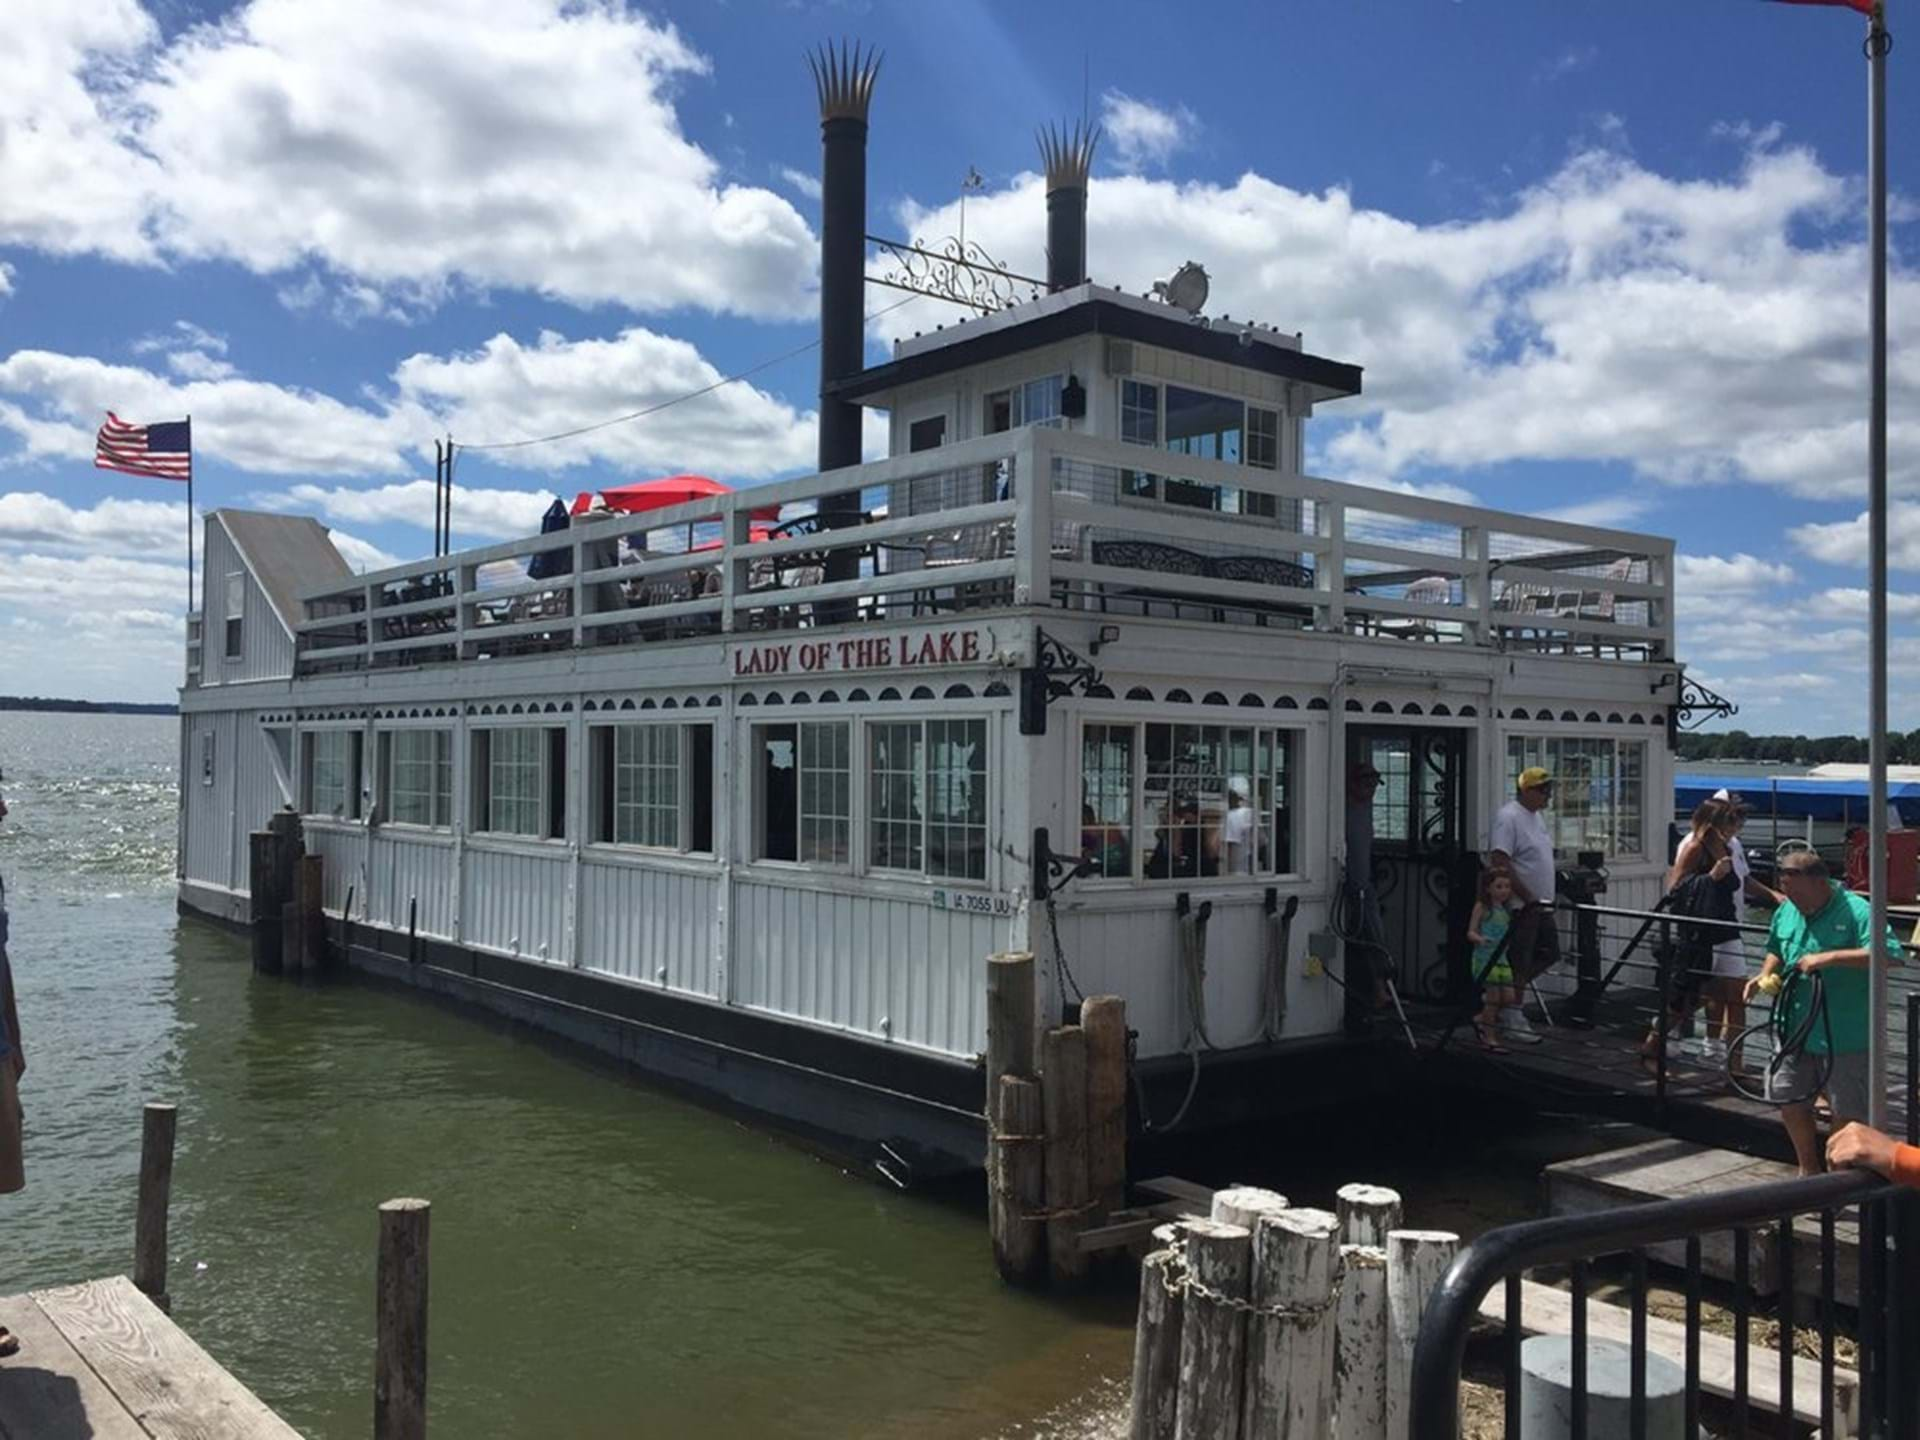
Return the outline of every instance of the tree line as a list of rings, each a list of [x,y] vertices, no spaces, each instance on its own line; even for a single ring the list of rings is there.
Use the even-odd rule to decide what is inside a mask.
[[[135,714],[175,714],[179,708],[172,703],[99,702],[34,696],[30,697],[0,695],[0,711],[22,711],[70,713]]]
[[[1868,763],[1869,739],[1857,736],[1754,735],[1741,729],[1718,732],[1683,732],[1678,736],[1677,757],[1684,761],[1734,760],[1811,766],[1830,763]],[[1888,732],[1888,763],[1920,765],[1920,727],[1905,733]]]

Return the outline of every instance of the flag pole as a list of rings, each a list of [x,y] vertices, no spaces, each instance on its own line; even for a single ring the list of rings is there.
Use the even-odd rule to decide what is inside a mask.
[[[195,551],[194,538],[193,469],[193,461],[191,431],[191,414],[186,417],[187,433],[187,498],[188,602],[187,613],[189,617],[193,614],[195,593],[194,582]],[[203,616],[203,645],[204,641],[204,620]]]
[[[1871,11],[1865,49],[1869,64],[1869,130],[1868,134],[1870,299],[1869,546],[1870,669],[1869,750],[1870,1023],[1869,1062],[1875,1077],[1869,1091],[1869,1123],[1884,1132],[1888,1127],[1888,973],[1890,961],[1886,942],[1888,889],[1887,460],[1887,316],[1886,303],[1887,201],[1885,67],[1891,40],[1885,26],[1884,0]]]

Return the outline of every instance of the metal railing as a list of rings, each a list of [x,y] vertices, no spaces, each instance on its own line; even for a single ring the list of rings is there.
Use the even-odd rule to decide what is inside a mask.
[[[298,633],[299,673],[402,666],[760,630],[889,621],[963,609],[1054,606],[1401,639],[1634,660],[1672,657],[1671,540],[1471,507],[1143,447],[1037,426],[915,454],[570,528],[366,574],[307,594]],[[822,506],[828,496],[858,495],[857,508]]]
[[[1796,1336],[1814,1334],[1819,1434],[1920,1440],[1920,1192],[1897,1189],[1864,1172],[1846,1172],[1504,1226],[1480,1237],[1462,1250],[1429,1299],[1412,1363],[1410,1398],[1412,1440],[1456,1440],[1463,1366],[1472,1329],[1495,1285],[1505,1287],[1500,1349],[1505,1437],[1521,1440],[1527,1273],[1546,1266],[1567,1266],[1572,1438],[1584,1440],[1588,1432],[1590,1296],[1596,1262],[1624,1260],[1630,1294],[1628,1325],[1630,1434],[1637,1440],[1649,1434],[1649,1251],[1655,1246],[1683,1245],[1684,1432],[1690,1440],[1702,1434],[1703,1241],[1729,1233],[1732,1258],[1723,1308],[1731,1311],[1732,1373],[1714,1386],[1728,1412],[1713,1432],[1745,1437],[1756,1403],[1787,1417],[1808,1414],[1796,1382]],[[1857,1223],[1854,1306],[1858,1388],[1841,1394],[1837,1341],[1842,1319],[1840,1228]],[[1770,1242],[1777,1342],[1771,1350],[1753,1350],[1755,1241]],[[1920,995],[1907,1006],[1907,1079],[1911,1087],[1919,1076]],[[1763,1397],[1752,1388],[1752,1358],[1773,1355],[1778,1391]],[[1814,1245],[1815,1286],[1801,1284],[1797,1251]],[[1920,1109],[1908,1109],[1908,1143],[1920,1142]],[[1817,1217],[1817,1240],[1798,1232],[1802,1217]],[[1789,1422],[1766,1433],[1795,1433]],[[1800,1308],[1810,1288],[1815,1309]]]

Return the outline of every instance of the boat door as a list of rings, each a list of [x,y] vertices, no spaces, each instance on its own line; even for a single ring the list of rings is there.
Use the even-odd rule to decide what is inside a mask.
[[[1465,956],[1464,935],[1471,910],[1478,859],[1467,846],[1467,761],[1470,730],[1416,725],[1350,725],[1347,731],[1348,763],[1371,762],[1383,778],[1374,798],[1373,888],[1379,904],[1396,985],[1404,999],[1442,1000],[1454,993]]]

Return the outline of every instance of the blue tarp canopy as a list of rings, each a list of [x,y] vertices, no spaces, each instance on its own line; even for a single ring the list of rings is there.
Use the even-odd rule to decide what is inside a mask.
[[[1754,816],[1770,814],[1776,807],[1779,816],[1865,824],[1868,819],[1868,785],[1864,779],[1824,779],[1801,776],[1770,777],[1764,774],[1714,775],[1681,772],[1675,776],[1676,810],[1683,815],[1722,788],[1742,797]],[[1920,783],[1889,781],[1889,798],[1907,825],[1920,825]]]

